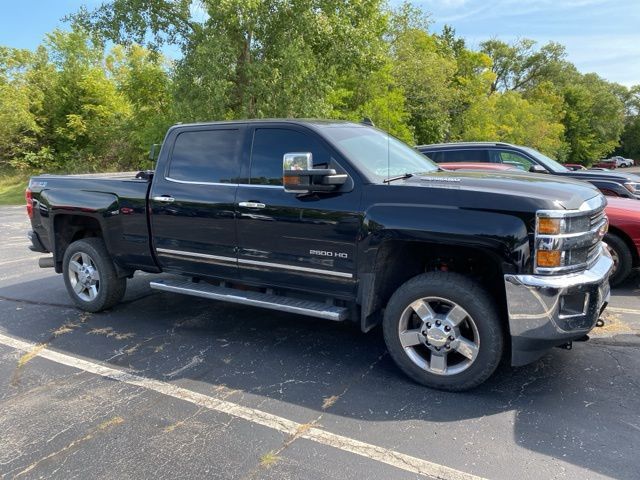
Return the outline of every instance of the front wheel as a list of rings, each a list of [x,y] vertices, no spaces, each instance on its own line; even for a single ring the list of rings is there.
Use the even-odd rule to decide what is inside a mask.
[[[451,391],[463,391],[479,385],[491,376],[499,364],[502,357],[504,345],[504,333],[501,321],[490,296],[476,283],[461,275],[447,272],[433,272],[416,276],[401,286],[390,299],[384,314],[383,326],[385,342],[392,358],[404,373],[417,382],[432,388]]]
[[[102,240],[98,238],[86,238],[74,242],[66,249],[63,260],[63,274],[67,291],[74,302],[79,308],[91,312],[98,312],[112,307],[122,299],[126,289],[126,278],[118,277],[116,270],[109,254]]]

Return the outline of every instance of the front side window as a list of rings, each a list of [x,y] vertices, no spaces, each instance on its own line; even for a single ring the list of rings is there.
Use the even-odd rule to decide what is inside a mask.
[[[496,163],[501,163],[511,165],[525,171],[529,171],[534,162],[522,155],[518,153],[510,151],[502,150],[498,150],[491,153],[495,156],[494,157]]]
[[[238,151],[240,139],[240,133],[238,129],[218,129],[216,130],[207,130],[187,131],[179,133],[175,142],[169,166],[168,177],[173,180],[210,183],[236,183],[238,178],[240,165],[238,158]]]
[[[409,173],[413,174],[438,171],[438,167],[427,157],[396,138],[380,130],[371,127],[355,126],[339,126],[327,127],[323,128],[323,134],[330,139],[335,146],[345,153],[346,157],[357,167],[371,179],[380,182],[384,179]]]
[[[283,165],[283,157],[285,153],[302,152],[308,152],[312,153],[314,167],[328,166],[330,161],[330,155],[327,151],[312,135],[292,129],[280,128],[257,128],[254,134],[251,158],[250,177],[250,184],[267,185],[282,185]]]

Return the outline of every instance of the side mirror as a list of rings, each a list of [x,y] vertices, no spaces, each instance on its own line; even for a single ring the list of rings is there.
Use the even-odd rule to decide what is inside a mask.
[[[346,182],[348,178],[347,174],[338,174],[335,169],[313,169],[312,153],[308,152],[302,153],[286,153],[283,157],[283,183],[285,191],[291,193],[330,192],[335,190]]]
[[[532,164],[529,169],[529,172],[534,173],[548,173],[548,171],[543,166],[536,164]]]

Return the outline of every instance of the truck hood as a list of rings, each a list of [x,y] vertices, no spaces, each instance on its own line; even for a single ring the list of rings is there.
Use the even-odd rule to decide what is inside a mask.
[[[545,208],[566,209],[570,210],[577,209],[586,201],[600,194],[598,190],[590,184],[570,179],[544,174],[493,172],[454,172],[440,171],[427,174],[416,175],[403,181],[401,185],[416,187],[452,189],[470,192],[480,192],[538,200],[540,205],[545,205]],[[503,207],[506,205],[496,205],[496,207]]]
[[[586,181],[593,180],[614,180],[621,183],[628,182],[636,182],[640,183],[640,176],[632,173],[615,172],[594,171],[590,171],[582,171],[562,172],[561,174],[565,177],[569,177]]]

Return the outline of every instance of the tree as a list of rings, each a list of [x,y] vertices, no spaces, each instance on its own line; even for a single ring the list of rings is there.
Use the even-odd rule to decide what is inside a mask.
[[[561,67],[561,63],[566,55],[564,47],[558,43],[550,42],[536,50],[536,42],[529,39],[522,39],[511,44],[495,39],[480,43],[481,51],[489,56],[493,63],[492,69],[495,75],[495,79],[491,86],[491,92],[513,90],[522,91],[534,86],[537,82],[548,79]]]
[[[464,130],[461,136],[461,140],[474,141],[502,141],[529,146],[537,149],[551,156],[557,156],[562,153],[564,126],[555,119],[553,109],[544,103],[533,103],[523,98],[521,94],[512,91],[499,95],[494,95],[487,97],[471,106],[464,116],[463,120]]]
[[[326,116],[331,110],[328,98],[338,81],[348,73],[367,75],[384,65],[384,46],[382,36],[387,26],[381,0],[364,0],[357,2],[346,2],[339,0],[317,0],[298,2],[284,0],[250,1],[242,0],[166,1],[114,0],[92,12],[82,11],[74,19],[102,36],[118,42],[143,42],[150,36],[152,47],[164,42],[176,43],[182,49],[183,57],[178,63],[176,75],[177,107],[180,114],[188,119],[213,119],[276,116]],[[189,13],[191,7],[196,5],[202,8],[204,14],[197,22]]]

